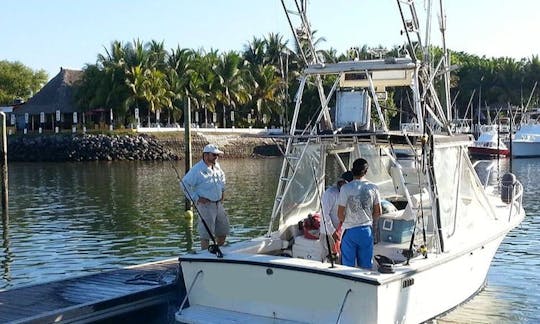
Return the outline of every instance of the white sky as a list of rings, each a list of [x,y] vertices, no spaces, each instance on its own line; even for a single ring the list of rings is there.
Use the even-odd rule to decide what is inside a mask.
[[[288,39],[291,35],[280,0],[47,0],[2,0],[0,8],[0,60],[19,61],[34,69],[45,69],[51,78],[58,73],[60,67],[80,69],[87,63],[95,63],[97,55],[114,40],[127,42],[137,38],[145,42],[152,40],[164,41],[167,49],[178,47],[241,51],[244,45],[254,37],[262,37],[271,32],[278,32]],[[446,0],[447,26],[447,45],[450,49],[488,57],[508,56],[518,59],[540,54],[540,43],[537,38],[540,31],[540,0]],[[395,0],[310,0],[308,11],[313,30],[317,30],[317,36],[328,40],[320,48],[336,48],[339,54],[345,52],[349,47],[362,45],[390,47],[403,44],[404,38],[400,36],[401,22]],[[424,14],[425,1],[416,1],[418,14]],[[433,33],[434,44],[439,42],[439,33]],[[435,1],[434,8],[438,8],[439,1]]]

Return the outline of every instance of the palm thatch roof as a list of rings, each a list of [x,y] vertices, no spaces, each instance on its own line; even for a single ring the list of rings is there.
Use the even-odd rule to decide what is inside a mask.
[[[73,101],[73,85],[82,78],[83,71],[79,70],[71,70],[61,68],[60,72],[53,78],[38,92],[31,98],[21,108],[16,110],[17,115],[27,113],[30,115],[40,114],[42,112],[47,113],[55,113],[56,110],[60,110],[63,113],[72,113],[80,110],[75,105]]]

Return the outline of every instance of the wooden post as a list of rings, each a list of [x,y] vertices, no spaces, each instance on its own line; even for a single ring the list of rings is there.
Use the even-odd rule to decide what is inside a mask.
[[[192,166],[192,153],[190,128],[191,120],[190,98],[187,98],[187,103],[184,108],[184,132],[185,154],[185,174],[189,171]],[[191,201],[187,196],[185,199],[185,211],[191,211]]]
[[[189,171],[192,166],[191,141],[190,127],[191,121],[191,115],[190,98],[187,98],[186,106],[185,104],[184,109],[184,133],[185,155],[184,154],[185,162],[185,174]],[[193,220],[194,216],[192,208],[192,203],[189,197],[186,194],[185,199],[185,211],[184,216],[186,223],[186,230],[187,230],[185,238],[187,241],[187,250],[190,251],[192,250],[193,240]],[[181,186],[184,187],[183,183]]]
[[[0,161],[1,171],[0,169],[1,177],[1,188],[2,186],[1,192],[2,208],[3,214],[6,214],[8,207],[8,180],[7,157],[7,145],[6,122],[6,116],[4,112],[0,112],[0,126],[1,130],[0,132],[1,140],[0,147],[1,153]]]
[[[513,139],[513,132],[514,116],[511,105],[509,108],[510,115],[510,119],[509,138],[509,149],[510,153],[509,160],[509,172],[512,173],[513,171],[513,167],[512,163],[513,159],[513,149],[512,145]]]

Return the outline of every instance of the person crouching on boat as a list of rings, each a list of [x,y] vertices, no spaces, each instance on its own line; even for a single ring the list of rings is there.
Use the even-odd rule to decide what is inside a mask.
[[[330,187],[323,193],[321,201],[322,209],[322,215],[324,218],[320,228],[321,239],[320,240],[324,253],[329,258],[334,256],[336,261],[339,260],[341,235],[342,233],[340,222],[337,213],[338,207],[337,203],[339,195],[340,189],[343,185],[353,180],[353,175],[351,171],[347,171],[341,175],[336,184]],[[332,250],[332,252],[328,251],[328,245]]]
[[[380,204],[380,194],[377,186],[364,178],[366,174],[369,166],[365,159],[359,158],[353,162],[352,172],[355,180],[342,186],[340,192],[338,200],[338,217],[342,223],[342,227],[344,231],[341,243],[341,252],[342,264],[348,266],[357,266],[367,269],[372,269],[373,245],[373,224],[376,224],[381,213]]]
[[[191,168],[183,178],[184,190],[189,190],[189,195],[197,207],[199,213],[198,226],[198,230],[201,240],[201,249],[206,250],[209,246],[209,239],[215,234],[217,244],[221,246],[225,243],[226,236],[229,234],[229,220],[224,209],[223,204],[224,194],[226,181],[224,172],[217,161],[219,155],[224,153],[215,145],[209,144],[204,147],[202,159]],[[209,234],[201,219],[202,216],[212,234]]]

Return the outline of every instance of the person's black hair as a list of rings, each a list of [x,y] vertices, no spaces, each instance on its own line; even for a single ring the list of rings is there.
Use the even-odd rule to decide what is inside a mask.
[[[344,180],[348,182],[354,181],[353,180],[353,173],[351,171],[347,171],[342,174],[340,179]]]
[[[353,162],[352,172],[355,177],[360,176],[364,176],[367,172],[369,166],[367,161],[365,159],[361,158],[357,159]]]

